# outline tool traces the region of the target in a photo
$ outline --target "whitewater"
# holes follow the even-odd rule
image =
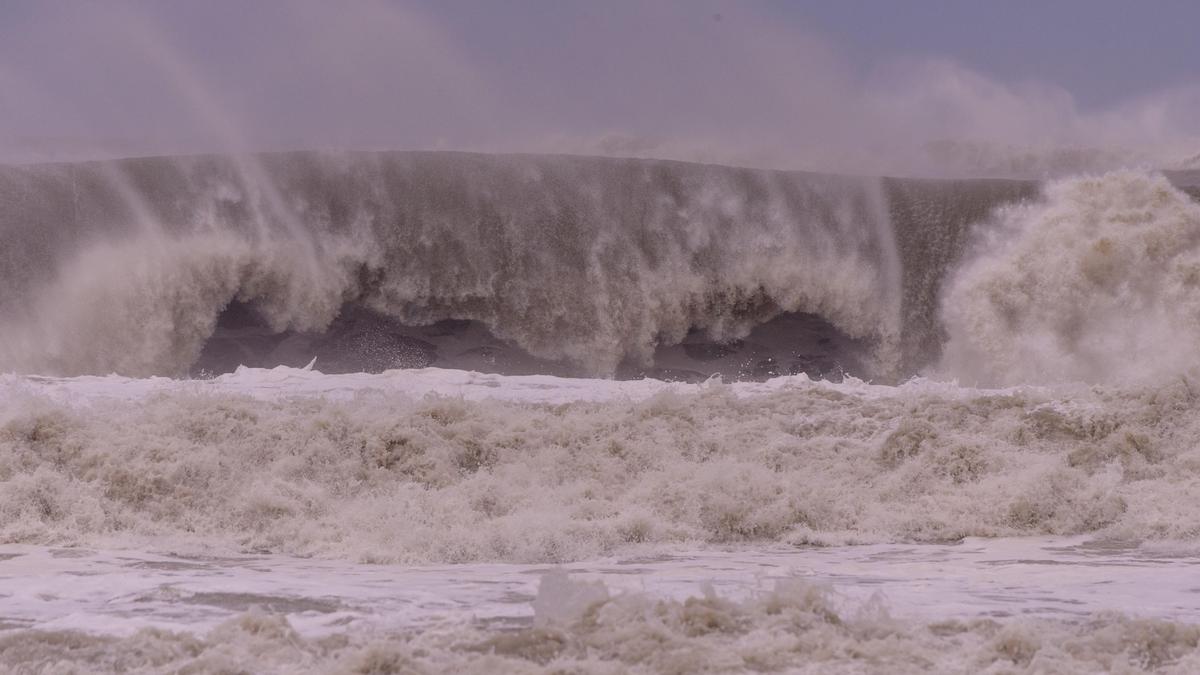
[[[0,666],[12,672],[1178,672],[1200,670],[1200,413],[1200,175],[1129,170],[1045,181],[866,178],[633,159],[530,155],[308,152],[242,156],[207,155],[0,167]]]

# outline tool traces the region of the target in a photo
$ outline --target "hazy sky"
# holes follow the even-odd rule
[[[83,2],[0,1],[0,156],[11,160],[68,154],[93,144],[118,152],[316,147],[380,147],[595,152],[846,170],[933,171],[930,147],[943,148],[936,161],[1038,164],[1021,153],[1078,152],[1121,155],[1157,164],[1185,163],[1200,153],[1200,39],[1200,3],[1180,1],[841,1],[835,2],[684,0],[676,2],[565,2],[561,0],[293,2]],[[976,148],[977,155],[945,154],[946,143]],[[978,148],[1009,148],[1004,158],[978,156]]]
[[[759,3],[699,1],[679,4],[681,14],[710,15],[755,5],[766,17],[800,31],[824,36],[857,68],[865,71],[897,58],[928,57],[951,59],[985,74],[1007,80],[1041,79],[1067,88],[1085,106],[1109,104],[1132,95],[1200,78],[1200,42],[1195,33],[1200,24],[1200,2],[1189,0],[809,0],[771,0]],[[504,3],[451,0],[424,3],[465,39],[510,53],[514,45],[535,35],[544,40],[546,26],[564,31],[597,8],[631,3],[597,3],[542,1]],[[571,40],[549,36],[552,45],[569,49]]]
[[[1005,80],[1040,79],[1068,88],[1082,106],[1104,105],[1169,86],[1192,82],[1200,78],[1200,42],[1195,35],[1200,22],[1200,2],[1189,0],[1006,0],[990,1],[954,0],[897,2],[854,0],[835,2],[792,2],[777,0],[768,5],[782,17],[813,27],[841,46],[855,63],[865,67],[907,54],[951,58],[982,73]]]

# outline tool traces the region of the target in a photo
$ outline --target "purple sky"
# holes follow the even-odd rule
[[[597,152],[855,171],[937,172],[930,148],[952,145],[1005,156],[1067,150],[1125,157],[1161,165],[1183,164],[1200,152],[1200,124],[1193,112],[1200,103],[1199,3],[1167,0],[1150,3],[1105,1],[907,2],[848,0],[841,2],[729,1],[605,2],[431,0],[427,2],[46,2],[11,0],[0,4],[0,157],[18,161],[83,152],[139,152],[307,147],[375,147]]]

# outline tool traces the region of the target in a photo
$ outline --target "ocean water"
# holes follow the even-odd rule
[[[639,160],[445,153],[293,154],[252,157],[188,157],[0,168],[0,373],[0,626],[0,669],[16,672],[880,672],[1194,672],[1200,668],[1200,363],[1200,210],[1187,176],[1128,171],[1041,183],[852,178]]]

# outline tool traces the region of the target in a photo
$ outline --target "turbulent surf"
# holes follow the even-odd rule
[[[1197,438],[1200,319],[1200,192],[1196,174],[1125,171],[1044,181],[936,180],[840,176],[637,159],[425,152],[208,155],[0,167],[0,581],[61,565],[60,576],[120,579],[125,591],[0,588],[0,663],[13,669],[214,670],[233,668],[346,672],[497,671],[998,671],[1193,670],[1199,657],[1194,608],[1170,598],[1116,608],[1057,576],[1025,574],[1000,591],[967,591],[929,572],[991,555],[996,569],[1051,563],[1073,570],[1184,569],[1200,549]],[[916,582],[963,600],[924,607],[865,596],[889,562],[916,566],[885,583],[898,598]],[[399,589],[369,576],[377,565],[385,576],[426,575]],[[265,570],[282,580],[271,594],[244,580]],[[399,601],[391,596],[437,582],[441,591]],[[643,580],[641,589],[618,588],[626,571]],[[863,564],[860,577],[828,570]]]

